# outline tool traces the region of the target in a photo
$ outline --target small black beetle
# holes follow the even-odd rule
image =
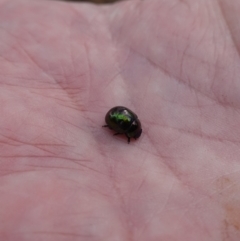
[[[108,127],[117,132],[113,135],[124,134],[125,134],[128,139],[128,143],[130,143],[130,138],[132,138],[136,139],[140,137],[142,132],[141,124],[137,116],[134,112],[127,108],[122,106],[118,106],[114,107],[108,111],[105,117],[105,121],[107,125],[102,126],[104,127]]]

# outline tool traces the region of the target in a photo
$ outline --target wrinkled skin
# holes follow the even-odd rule
[[[6,1],[0,2],[0,156],[0,240],[9,241],[186,241],[240,241],[240,60],[239,53],[240,45],[239,22],[240,4],[238,0],[211,1],[207,0],[167,0],[129,1],[107,6],[46,1]],[[125,136],[113,136],[110,130],[102,128],[106,112],[115,105],[124,105],[136,112],[142,122],[143,132],[142,136],[128,145]]]

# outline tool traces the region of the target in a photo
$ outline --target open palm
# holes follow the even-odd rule
[[[0,8],[0,156],[0,240],[9,241],[76,241],[226,241],[240,241],[240,147],[240,85],[239,50],[240,36],[237,32],[240,6],[236,0],[215,1],[203,0],[151,0],[145,1],[133,0],[107,6],[44,1],[1,1]],[[135,111],[142,123],[143,133],[139,139],[128,144],[125,136],[113,136],[113,132],[102,127],[106,112],[115,105],[123,105]]]

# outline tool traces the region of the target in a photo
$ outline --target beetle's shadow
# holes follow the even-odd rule
[[[120,135],[123,137],[125,135],[126,138],[127,136],[127,141],[129,145],[130,141],[130,137],[125,133],[114,133],[113,136]],[[108,125],[104,125],[101,127],[108,127],[112,132],[113,129],[108,126]],[[136,139],[135,138],[135,140],[136,140]]]

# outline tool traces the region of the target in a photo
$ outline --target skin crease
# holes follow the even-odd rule
[[[4,1],[0,0],[0,169],[0,240],[15,241],[154,241],[240,241],[240,127],[240,63],[239,52],[240,48],[239,19],[240,4],[238,0],[153,0],[143,1],[133,0],[107,6],[49,1]],[[111,131],[103,128],[105,114],[112,106],[123,105],[133,110],[141,120],[143,133],[137,141],[132,140],[128,146],[125,136],[113,136]]]

